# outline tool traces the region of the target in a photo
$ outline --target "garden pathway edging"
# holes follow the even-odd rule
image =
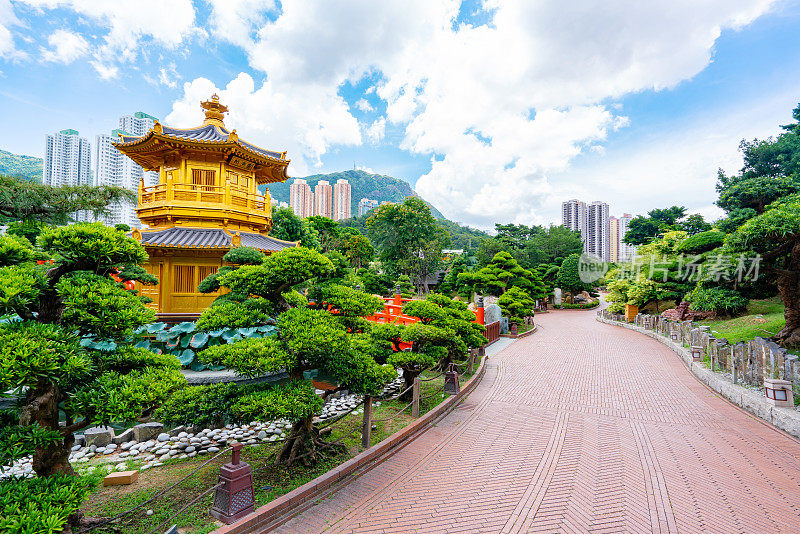
[[[626,328],[646,335],[661,342],[678,355],[686,366],[695,376],[700,381],[729,401],[764,421],[772,425],[796,438],[800,438],[800,412],[794,409],[773,406],[768,403],[765,397],[747,388],[733,383],[717,373],[710,370],[692,359],[691,355],[685,347],[657,333],[635,325],[618,322],[600,317],[596,317],[598,321],[606,324]]]

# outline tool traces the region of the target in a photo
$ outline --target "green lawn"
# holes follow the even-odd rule
[[[772,337],[785,326],[784,313],[784,307],[779,296],[770,299],[752,300],[749,305],[745,314],[734,318],[707,320],[698,323],[710,326],[713,334],[718,338],[724,338],[732,343],[749,340],[755,337]]]

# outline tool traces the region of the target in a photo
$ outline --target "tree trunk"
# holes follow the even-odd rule
[[[295,422],[286,441],[274,460],[276,465],[284,464],[290,466],[299,461],[306,466],[312,465],[321,455],[336,454],[345,450],[344,446],[340,444],[334,445],[327,443],[321,438],[319,429],[314,426],[312,417],[308,417]]]
[[[403,377],[404,381],[403,390],[409,390],[404,393],[398,397],[400,401],[405,401],[410,402],[413,397],[413,390],[409,389],[413,384],[415,379],[422,371],[414,371],[403,368]]]
[[[800,241],[793,246],[785,271],[780,272],[777,281],[778,288],[785,308],[785,327],[772,339],[784,346],[791,347],[800,347]]]
[[[26,396],[26,404],[22,407],[20,417],[20,426],[28,426],[38,423],[41,428],[59,431],[59,411],[58,406],[60,395],[60,390],[55,384],[44,383],[29,391]],[[42,446],[36,448],[33,457],[33,468],[39,477],[56,474],[74,475],[74,471],[69,462],[69,455],[74,442],[74,434],[69,432],[58,442],[47,442]]]

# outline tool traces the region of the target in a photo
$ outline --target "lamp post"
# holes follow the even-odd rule
[[[234,443],[233,448],[232,461],[221,467],[218,482],[218,487],[215,492],[214,500],[210,514],[217,519],[226,524],[230,524],[247,515],[254,512],[254,494],[251,467],[246,463],[240,461],[240,455],[243,443]]]

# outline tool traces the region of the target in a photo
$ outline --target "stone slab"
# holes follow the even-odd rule
[[[103,486],[126,485],[134,483],[138,478],[139,470],[131,470],[127,471],[113,472],[103,478]]]

